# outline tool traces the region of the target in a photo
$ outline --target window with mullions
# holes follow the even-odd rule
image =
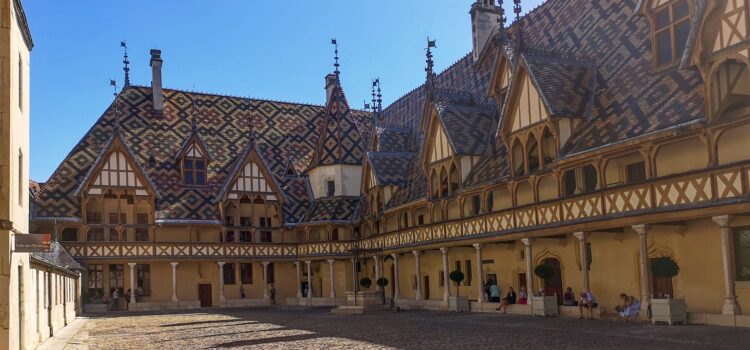
[[[736,274],[736,281],[750,281],[750,227],[741,228],[735,229],[735,252]]]
[[[136,264],[136,275],[137,287],[142,296],[151,296],[150,271],[150,265],[146,264]]]
[[[206,163],[204,159],[197,158],[185,157],[183,160],[183,181],[185,185],[194,185],[201,186],[206,184]]]
[[[652,15],[653,34],[655,65],[659,66],[671,63],[679,59],[685,49],[690,30],[690,6],[687,0],[676,0],[667,3],[652,10],[651,17]]]
[[[236,282],[235,264],[233,263],[226,263],[223,268],[223,274],[224,284],[227,285],[234,285]]]

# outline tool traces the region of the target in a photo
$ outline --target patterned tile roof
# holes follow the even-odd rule
[[[403,186],[405,181],[410,162],[414,154],[407,152],[368,152],[367,155],[371,166],[377,178],[378,185],[385,186],[392,185],[399,186]]]
[[[382,152],[404,152],[412,150],[414,148],[412,130],[411,128],[381,127],[376,127],[375,131],[377,135],[378,147],[375,151]]]
[[[82,270],[82,266],[77,262],[59,242],[56,241],[51,243],[49,252],[36,252],[30,254],[32,259],[51,265],[70,271],[78,270]]]
[[[314,201],[314,202],[306,214],[303,221],[308,222],[335,221],[352,221],[356,219],[360,201],[360,197],[332,197],[328,198],[320,198]]]
[[[471,105],[448,103],[449,104],[439,103],[437,109],[439,117],[449,139],[458,155],[484,155],[487,147],[494,133],[498,113],[496,109],[492,107],[487,108]]]
[[[588,117],[592,108],[596,82],[596,71],[590,64],[536,54],[530,54],[523,52],[521,60],[532,81],[537,88],[543,101],[553,117]]]
[[[323,165],[342,164],[346,164],[361,165],[364,152],[363,138],[358,128],[345,97],[343,90],[340,85],[335,84],[327,107],[326,117],[323,123],[321,135],[313,160],[311,167]]]
[[[164,112],[161,116],[152,113],[151,91],[149,87],[130,86],[122,91],[117,100],[123,142],[130,148],[135,159],[143,165],[144,171],[162,197],[156,204],[156,220],[220,221],[218,207],[215,203],[215,196],[224,185],[237,157],[250,140],[251,122],[257,150],[266,161],[270,172],[274,174],[282,187],[287,187],[284,210],[286,222],[299,222],[310,204],[306,179],[280,177],[290,161],[298,173],[309,167],[319,136],[326,109],[320,106],[215,95],[166,89]],[[73,193],[112,137],[115,118],[114,102],[95,123],[63,161],[45,184],[38,196],[36,216],[41,219],[50,217],[69,218],[81,218],[79,198]],[[192,132],[191,119],[194,114],[196,122],[196,131],[213,157],[207,164],[208,172],[207,186],[196,188],[183,186],[179,166],[174,157]],[[191,105],[195,100],[195,112]]]
[[[509,168],[507,160],[507,150],[503,142],[498,139],[496,139],[490,143],[486,157],[482,157],[478,163],[474,166],[464,182],[464,186],[468,188],[480,185],[509,176]]]

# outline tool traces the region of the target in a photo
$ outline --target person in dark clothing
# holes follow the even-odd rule
[[[509,290],[504,298],[502,298],[500,302],[500,306],[497,310],[502,310],[502,313],[507,313],[507,306],[515,304],[517,296],[516,293],[512,287],[509,287]]]

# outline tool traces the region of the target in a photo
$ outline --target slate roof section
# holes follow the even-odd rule
[[[383,186],[393,185],[403,187],[405,182],[407,173],[413,154],[408,152],[369,152],[367,155],[371,166],[377,179],[378,185]]]
[[[306,222],[339,221],[353,221],[357,218],[357,214],[360,201],[360,197],[329,197],[327,198],[319,198],[313,202],[303,221]]]
[[[490,107],[481,107],[472,105],[448,104],[439,103],[437,109],[440,120],[457,155],[484,155],[496,128],[497,110]]]
[[[526,69],[531,79],[540,92],[540,96],[550,112],[551,117],[589,117],[592,109],[596,84],[596,71],[592,64],[537,54],[531,54],[523,53],[521,61]]]
[[[482,157],[478,163],[474,166],[464,182],[464,187],[469,188],[482,185],[508,177],[510,175],[507,156],[507,150],[504,144],[499,139],[495,139],[488,147],[488,153],[486,157]]]
[[[376,127],[375,131],[377,135],[378,147],[375,151],[380,152],[406,152],[411,151],[414,147],[413,137],[411,128],[383,127]]]
[[[82,267],[62,246],[59,242],[55,241],[50,244],[50,252],[36,252],[30,254],[32,259],[72,272],[78,271],[83,269]]]

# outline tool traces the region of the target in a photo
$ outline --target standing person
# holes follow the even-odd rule
[[[241,285],[240,290],[240,295],[241,299],[244,299],[246,297],[244,287],[245,286]]]
[[[270,302],[271,304],[275,304],[276,302],[275,298],[276,294],[276,290],[274,286],[274,284],[270,284],[269,294],[270,298]]]
[[[123,297],[125,300],[126,306],[129,305],[132,293],[131,294],[131,289],[128,289],[123,296]]]
[[[510,305],[516,304],[517,298],[517,297],[516,293],[512,287],[510,287],[509,290],[504,298],[500,301],[500,306],[496,309],[499,310],[503,309],[502,310],[504,314],[507,313],[507,306]]]
[[[110,309],[111,310],[117,310],[119,305],[118,306],[119,300],[119,294],[117,289],[115,289],[112,294]]]
[[[583,309],[586,308],[588,309],[589,319],[593,319],[593,308],[597,307],[598,305],[595,298],[591,292],[585,291],[580,294],[581,298],[579,304],[579,319],[583,319]]]
[[[493,280],[493,282],[489,287],[489,297],[490,295],[489,301],[495,303],[500,302],[500,289],[498,285]]]
[[[484,286],[484,291],[486,295],[486,300],[491,300],[491,286],[493,285],[493,281],[492,279],[488,279]]]

